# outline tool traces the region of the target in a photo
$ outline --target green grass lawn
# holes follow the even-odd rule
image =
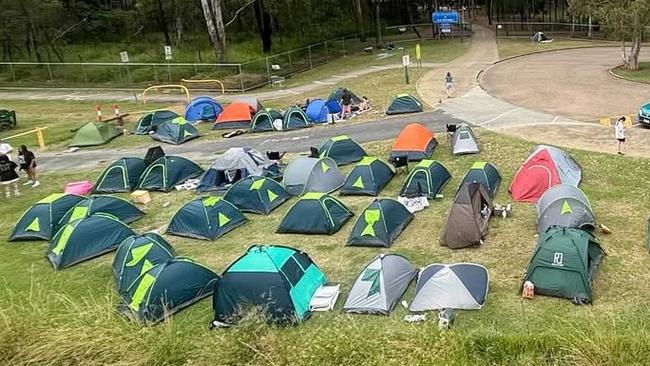
[[[500,38],[497,40],[498,46],[499,57],[503,59],[508,57],[540,51],[562,49],[576,47],[592,47],[612,45],[611,42],[592,41],[584,40],[560,39],[554,39],[553,42],[547,43],[533,43],[529,38]]]
[[[623,69],[625,68],[618,67],[612,70],[614,73],[622,77],[630,80],[643,82],[650,83],[650,62],[639,62],[639,70],[633,71]]]
[[[280,235],[273,232],[294,199],[266,217],[247,214],[251,221],[213,243],[166,236],[180,255],[192,257],[220,273],[252,244],[281,244],[296,247],[309,253],[332,283],[342,283],[342,295],[334,312],[314,314],[310,320],[293,328],[268,327],[252,316],[231,329],[210,331],[211,301],[206,299],[157,326],[150,328],[127,322],[115,313],[117,303],[111,271],[112,253],[55,273],[44,258],[47,242],[0,243],[0,364],[244,365],[500,365],[556,365],[560,364],[599,365],[648,364],[650,360],[648,294],[650,290],[649,260],[646,245],[646,219],[650,210],[650,195],[643,182],[650,181],[650,160],[575,150],[570,151],[584,169],[583,189],[590,199],[598,219],[614,231],[611,235],[598,234],[608,254],[599,270],[594,283],[594,305],[577,307],[568,300],[537,296],[534,300],[522,300],[519,293],[520,279],[535,244],[535,206],[527,204],[515,204],[512,218],[491,220],[489,235],[482,247],[453,250],[439,246],[438,241],[455,189],[465,172],[476,159],[493,162],[504,177],[495,202],[508,202],[507,186],[532,147],[530,143],[478,129],[482,152],[479,156],[451,157],[447,139],[441,135],[434,156],[448,167],[454,177],[443,192],[445,197],[421,212],[390,249],[352,248],[344,246],[353,224],[353,219],[333,236]],[[490,271],[490,292],[484,309],[477,311],[458,311],[453,330],[440,332],[433,312],[423,324],[408,324],[402,320],[407,311],[400,306],[389,316],[353,316],[340,313],[350,286],[364,264],[379,252],[399,253],[409,258],[418,268],[434,262],[474,262],[484,264]],[[23,190],[23,197],[2,202],[0,238],[6,238],[19,216],[28,206],[49,193],[60,191],[66,181],[97,178],[99,171],[44,174],[41,188]],[[195,196],[194,192],[153,193],[153,202],[144,207],[148,215],[131,226],[138,232],[163,228],[178,207]],[[368,197],[340,197],[357,216],[372,199]],[[387,156],[391,140],[364,145],[372,155]],[[395,177],[381,195],[395,197],[406,175]],[[412,300],[413,284],[403,299]]]

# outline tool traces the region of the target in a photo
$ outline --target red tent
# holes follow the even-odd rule
[[[253,108],[247,103],[234,102],[225,107],[214,123],[213,128],[214,129],[249,128],[252,117],[255,113]]]

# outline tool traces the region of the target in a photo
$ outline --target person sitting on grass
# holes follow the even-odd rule
[[[11,191],[13,187],[14,196],[16,197],[20,196],[18,184],[19,177],[16,172],[17,164],[9,159],[7,155],[3,154],[0,154],[0,185],[5,186],[5,195],[7,198],[11,198]]]
[[[18,158],[20,166],[20,170],[25,171],[27,175],[29,180],[22,185],[32,185],[32,188],[39,187],[40,183],[37,178],[36,166],[36,162],[35,155],[30,151],[29,151],[25,145],[21,145],[19,149]]]

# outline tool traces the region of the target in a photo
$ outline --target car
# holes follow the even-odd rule
[[[647,127],[650,127],[650,103],[647,103],[640,108],[638,114],[638,122],[643,125]]]

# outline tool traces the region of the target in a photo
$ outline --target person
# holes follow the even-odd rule
[[[6,155],[7,156],[9,160],[13,160],[11,154],[13,151],[13,147],[8,143],[2,140],[0,140],[0,154]]]
[[[620,117],[617,121],[615,125],[615,137],[617,141],[618,154],[623,155],[624,155],[623,148],[626,141],[625,134],[625,128],[624,124],[625,120],[625,117]]]
[[[351,116],[351,107],[352,97],[350,93],[347,88],[344,88],[342,92],[341,101],[342,107],[341,116],[342,120],[347,118],[347,116]]]
[[[29,180],[22,185],[32,185],[32,188],[38,187],[40,184],[37,177],[36,166],[36,162],[35,155],[30,151],[29,151],[25,145],[21,145],[19,149],[18,158],[20,169],[26,172]]]
[[[363,96],[360,105],[360,111],[370,110],[370,106],[368,98],[365,96]]]
[[[0,154],[0,185],[5,186],[5,195],[7,198],[11,198],[11,191],[13,187],[14,196],[16,197],[20,196],[18,184],[19,177],[16,172],[17,164],[9,159],[7,155],[3,154]]]
[[[453,93],[454,81],[452,76],[450,72],[447,72],[446,76],[445,77],[445,86],[448,99],[449,98],[451,98]]]

